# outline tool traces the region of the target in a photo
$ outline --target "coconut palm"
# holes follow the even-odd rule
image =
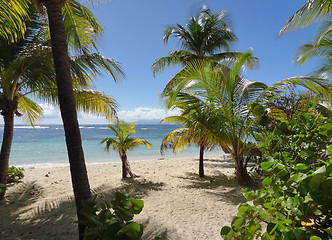
[[[33,35],[37,32],[43,32],[43,28],[39,23],[36,29],[29,28],[30,35],[26,35],[26,40],[21,40],[18,42],[9,44],[5,41],[1,42],[0,47],[0,87],[1,91],[0,96],[0,107],[1,113],[4,119],[4,132],[0,156],[0,184],[6,184],[7,173],[14,128],[14,115],[22,116],[28,124],[33,125],[35,121],[42,116],[42,109],[29,97],[32,96],[51,104],[55,104],[58,102],[54,68],[51,48],[43,42],[39,42],[38,38]],[[86,54],[74,56],[70,58],[71,71],[74,78],[76,103],[79,109],[85,112],[105,115],[108,120],[115,114],[116,104],[114,100],[101,92],[90,90],[92,78],[88,75],[94,75],[98,74],[101,68],[113,74],[114,74],[114,66],[118,67],[116,62],[112,60],[97,54]],[[4,197],[5,191],[2,191],[0,197]],[[33,19],[36,24],[38,19]]]
[[[178,39],[183,49],[170,52],[168,56],[160,58],[154,62],[152,66],[154,74],[158,73],[164,70],[166,67],[179,65],[183,67],[191,61],[200,59],[217,62],[221,60],[231,61],[237,59],[241,53],[237,52],[231,52],[229,51],[231,43],[238,41],[232,30],[229,28],[227,19],[228,15],[226,11],[223,11],[219,13],[211,13],[211,10],[203,7],[196,16],[191,18],[185,26],[178,24],[167,27],[164,33],[163,39],[165,44],[169,41],[170,35]],[[246,60],[249,67],[254,67],[257,62],[257,58],[250,58]]]
[[[217,141],[213,142],[214,136],[209,134],[204,125],[207,118],[207,114],[205,110],[200,108],[195,111],[190,110],[190,107],[183,103],[177,105],[176,109],[181,109],[181,116],[171,116],[163,119],[161,123],[169,123],[182,125],[183,126],[172,131],[164,137],[161,146],[161,153],[163,153],[165,149],[169,148],[173,149],[173,152],[179,152],[183,150],[186,146],[195,143],[199,148],[199,177],[204,178],[204,151],[211,150],[219,145]]]
[[[303,6],[290,17],[284,26],[280,31],[278,35],[279,36],[289,31],[293,31],[297,29],[306,27],[313,23],[313,22],[326,18],[330,18],[330,13],[332,9],[332,1],[330,0],[308,0]]]
[[[0,35],[8,41],[11,42],[15,41],[20,37],[24,36],[26,29],[26,22],[29,18],[28,10],[31,5],[31,1],[27,0],[0,0]]]
[[[70,69],[70,65],[68,51],[68,44],[73,40],[76,46],[75,50],[85,52],[94,47],[94,43],[100,32],[97,27],[99,22],[88,9],[83,6],[76,1],[72,0],[36,0],[35,3],[40,10],[45,9],[47,14],[50,32],[53,57],[58,93],[59,105],[64,127],[67,150],[69,159],[71,176],[77,211],[78,219],[83,221],[84,217],[80,212],[82,205],[81,201],[89,199],[91,195],[85,162],[79,126],[77,118],[77,113]],[[71,28],[75,31],[73,35],[66,34],[65,22],[67,24],[71,23]],[[83,240],[83,235],[85,227],[78,223],[79,231],[79,238]],[[94,1],[89,0],[90,3],[97,2],[102,2],[99,0]],[[77,36],[72,38],[69,36]]]
[[[222,65],[214,66],[202,61],[191,62],[179,73],[174,81],[176,84],[171,88],[165,88],[163,94],[168,108],[178,105],[178,102],[187,104],[187,111],[200,112],[203,108],[205,113],[203,118],[199,118],[195,119],[200,126],[204,126],[207,135],[221,147],[230,153],[235,163],[237,179],[242,184],[250,184],[251,180],[245,168],[245,157],[252,124],[246,107],[248,103],[256,99],[265,87],[265,84],[258,82],[250,81],[240,76],[241,69],[248,58],[252,57],[252,53],[248,52],[243,54],[237,61],[230,65]]]
[[[129,124],[121,121],[119,121],[113,126],[108,126],[108,128],[112,130],[114,134],[114,138],[106,138],[101,141],[101,144],[106,144],[105,150],[109,151],[110,146],[114,151],[118,151],[120,157],[122,162],[122,178],[127,178],[128,174],[132,178],[138,177],[131,171],[127,157],[127,151],[132,150],[140,145],[146,145],[149,149],[153,145],[147,141],[143,139],[135,138],[131,137],[135,132],[135,124],[133,123]]]

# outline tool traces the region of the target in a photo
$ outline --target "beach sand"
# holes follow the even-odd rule
[[[179,158],[151,160],[130,162],[132,171],[141,177],[134,179],[121,180],[121,163],[93,164],[87,165],[90,185],[93,192],[109,200],[115,191],[120,191],[132,197],[144,199],[144,206],[143,211],[133,219],[144,226],[144,234],[142,239],[151,240],[158,236],[172,240],[210,240],[221,239],[220,232],[223,225],[230,225],[232,218],[236,215],[238,206],[246,200],[242,195],[242,190],[237,184],[234,175],[234,164],[222,156],[210,156],[206,155],[204,164],[206,177],[200,180],[198,176],[198,159],[192,158]],[[63,167],[49,167],[29,168],[25,169],[25,178],[17,184],[14,184],[8,188],[5,201],[0,202],[0,239],[57,239],[62,240],[77,239],[76,212],[68,166]]]

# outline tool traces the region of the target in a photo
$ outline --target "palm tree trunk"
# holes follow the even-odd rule
[[[84,220],[84,216],[79,212],[82,208],[81,201],[89,199],[91,195],[87,172],[85,162],[77,116],[70,69],[68,50],[66,39],[65,30],[61,9],[66,0],[42,0],[45,6],[48,14],[52,48],[58,91],[59,104],[64,127],[67,148],[69,160],[72,183],[75,198],[78,220]],[[79,238],[83,240],[84,225],[79,224]]]
[[[202,178],[204,177],[204,146],[200,146],[199,164],[199,177]]]
[[[127,178],[128,174],[131,178],[134,178],[139,177],[137,175],[132,172],[127,159],[127,155],[125,154],[121,156],[122,164],[122,178]]]
[[[245,186],[249,186],[253,185],[252,179],[251,178],[247,171],[246,167],[244,165],[244,161],[240,159],[242,158],[239,156],[235,155],[237,163],[237,167],[235,172],[237,180],[239,184],[240,185]]]
[[[13,137],[14,123],[14,111],[7,111],[3,109],[2,110],[1,114],[3,115],[4,121],[4,128],[3,139],[1,148],[0,159],[0,184],[6,185],[7,183],[8,170],[9,164],[9,160],[11,149]],[[2,190],[0,193],[0,200],[3,199],[5,194],[6,188],[1,188]]]

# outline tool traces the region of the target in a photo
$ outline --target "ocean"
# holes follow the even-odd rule
[[[17,125],[14,129],[14,136],[9,166],[33,166],[56,165],[63,165],[68,164],[68,160],[63,127],[62,125],[42,125],[33,127]],[[160,152],[160,146],[163,138],[171,131],[179,127],[174,125],[142,124],[136,124],[136,133],[133,137],[145,139],[153,144],[153,148],[148,149],[145,145],[137,148],[127,153],[129,161],[134,160],[143,160],[191,156],[198,156],[199,152],[198,148],[192,145],[178,154],[173,153],[171,149],[166,150],[163,156]],[[105,151],[105,145],[99,144],[105,137],[113,137],[112,131],[105,125],[82,125],[80,127],[82,140],[86,163],[118,162],[120,159],[119,154],[111,149],[109,152]],[[0,127],[1,140],[2,142],[3,127]],[[222,154],[222,150],[216,152]]]

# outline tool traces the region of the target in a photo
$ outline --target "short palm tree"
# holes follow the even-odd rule
[[[165,45],[171,36],[172,36],[178,39],[183,49],[170,52],[168,56],[160,58],[154,62],[152,66],[154,74],[159,73],[167,67],[180,65],[182,68],[191,61],[196,60],[201,60],[217,62],[222,60],[227,61],[232,61],[238,58],[241,53],[237,52],[231,52],[229,51],[231,43],[238,41],[235,35],[228,25],[227,12],[223,11],[219,13],[211,13],[211,10],[203,7],[196,16],[191,18],[185,26],[178,24],[167,27],[163,37]],[[257,62],[257,58],[250,58],[246,60],[249,67],[254,67]]]
[[[199,125],[203,127],[207,137],[211,138],[213,143],[217,142],[220,147],[228,151],[231,155],[234,161],[236,168],[236,175],[240,184],[246,185],[251,183],[251,179],[246,170],[244,157],[246,154],[248,143],[248,139],[251,133],[251,119],[246,107],[248,103],[256,99],[266,86],[265,84],[258,82],[250,81],[240,76],[241,70],[244,64],[248,58],[252,57],[252,53],[248,52],[242,55],[238,60],[231,65],[221,65],[215,66],[202,61],[191,62],[178,74],[174,80],[176,84],[171,88],[165,88],[163,95],[166,101],[166,106],[170,108],[185,104],[188,111],[199,113],[203,108],[205,112],[204,117],[195,119]]]
[[[101,144],[106,144],[105,150],[109,151],[110,147],[115,151],[118,151],[120,157],[122,162],[122,178],[127,178],[128,175],[132,178],[138,177],[131,171],[127,157],[127,151],[132,150],[140,145],[146,145],[149,149],[153,145],[144,139],[134,138],[132,136],[135,132],[135,124],[133,123],[129,124],[121,121],[119,121],[113,126],[111,125],[107,127],[112,130],[115,136],[114,138],[106,138],[101,141]]]
[[[181,127],[172,131],[165,136],[162,142],[161,147],[161,153],[163,153],[165,149],[170,148],[175,152],[179,152],[183,150],[186,146],[192,144],[196,144],[199,148],[199,177],[203,178],[205,176],[204,171],[204,151],[213,149],[218,146],[218,143],[205,127],[204,122],[207,118],[207,114],[206,109],[200,108],[194,111],[190,110],[189,111],[190,107],[185,104],[187,103],[180,103],[174,108],[181,109],[181,116],[171,116],[163,119],[161,123],[169,123],[181,125]]]

